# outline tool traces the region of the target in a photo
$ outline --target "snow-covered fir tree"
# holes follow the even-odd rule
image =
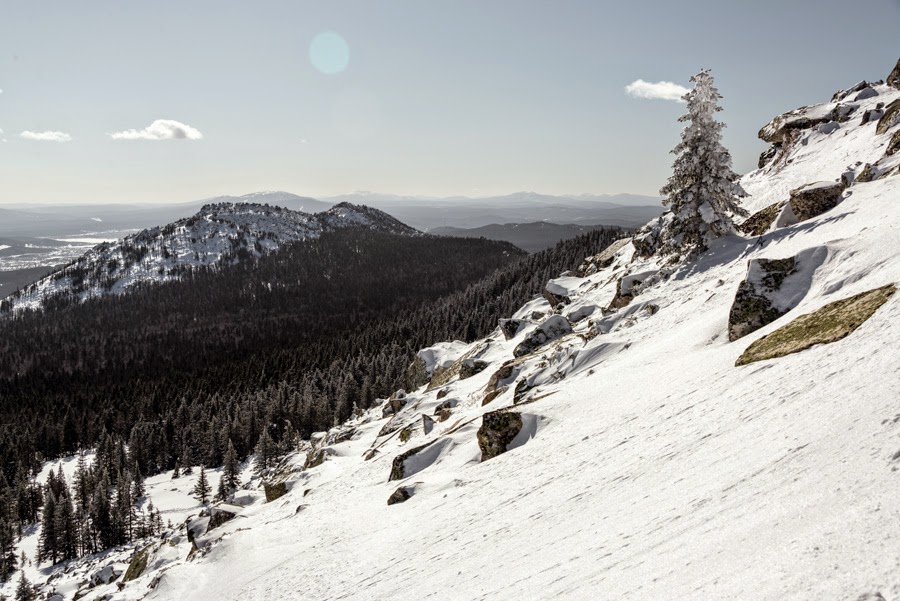
[[[739,198],[747,195],[738,183],[739,175],[732,170],[732,159],[730,153],[721,143],[721,131],[726,125],[715,120],[715,113],[722,110],[718,103],[721,97],[707,68],[690,78],[695,87],[683,96],[688,110],[678,121],[688,122],[681,135],[681,140],[672,151],[677,157],[673,165],[673,173],[659,193],[664,196],[663,203],[671,209],[642,233],[652,233],[653,240],[652,249],[665,254],[674,253],[692,255],[706,250],[710,241],[735,232],[732,215],[746,216],[747,212],[739,205]]]

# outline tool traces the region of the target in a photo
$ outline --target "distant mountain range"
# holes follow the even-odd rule
[[[248,203],[267,204],[310,213],[320,212],[342,202],[367,205],[389,213],[401,221],[424,231],[440,227],[474,228],[492,224],[550,221],[556,223],[601,224],[639,227],[662,212],[659,198],[631,194],[554,196],[523,192],[503,196],[472,198],[459,196],[439,198],[401,196],[362,192],[320,199],[315,199],[277,190],[237,196],[223,196],[182,203],[149,205],[123,204],[35,204],[7,205],[0,209],[0,237],[52,237],[107,233],[113,239],[116,232],[138,230],[172,222],[191,215],[207,204],[230,203]]]
[[[554,196],[528,192],[521,192],[503,196],[475,198],[461,196],[437,198],[388,195],[366,192],[359,192],[323,199],[328,201],[360,203],[376,207],[421,230],[428,231],[441,227],[472,228],[495,224],[518,223],[529,223],[544,221],[560,224],[598,224],[638,227],[661,214],[662,208],[659,198],[629,194]]]
[[[547,222],[535,222],[531,223],[519,223],[493,224],[476,228],[469,228],[441,227],[432,229],[429,233],[442,236],[482,238],[509,242],[530,253],[536,252],[556,245],[559,241],[572,238],[589,231],[609,228],[610,226],[600,225],[558,224]]]

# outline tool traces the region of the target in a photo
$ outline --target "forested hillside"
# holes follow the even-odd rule
[[[417,349],[440,339],[474,340],[495,328],[498,320],[540,290],[544,282],[614,240],[619,230],[597,231],[528,257],[510,244],[482,240],[403,236],[357,229],[326,233],[318,240],[291,244],[272,254],[230,266],[194,270],[181,281],[138,285],[130,295],[105,297],[41,312],[28,312],[0,320],[0,457],[8,483],[38,467],[41,459],[97,445],[107,435],[126,442],[141,474],[193,463],[220,465],[230,442],[242,458],[252,451],[262,436],[273,451],[288,449],[296,437],[327,428],[402,386],[404,372]]]

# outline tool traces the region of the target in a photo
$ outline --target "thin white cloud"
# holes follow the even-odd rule
[[[659,99],[679,102],[683,102],[682,97],[690,90],[676,83],[666,81],[654,82],[647,82],[641,79],[638,79],[625,87],[625,90],[628,95],[638,98],[649,99]]]
[[[141,130],[132,129],[108,134],[113,140],[164,140],[175,139],[198,140],[203,138],[202,134],[199,130],[175,120],[160,119],[154,121],[151,125]]]
[[[34,132],[26,130],[26,131],[21,132],[20,137],[24,139],[36,141],[61,142],[68,142],[72,140],[72,136],[67,133],[58,131],[52,131]]]

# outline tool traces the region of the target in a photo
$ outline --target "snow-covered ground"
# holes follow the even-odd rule
[[[469,377],[411,391],[398,415],[384,417],[381,406],[337,430],[351,439],[327,445],[324,464],[303,470],[304,453],[292,458],[288,494],[268,504],[258,499],[239,516],[207,534],[205,551],[187,558],[189,547],[179,538],[158,568],[118,589],[110,585],[111,599],[204,600],[331,599],[686,599],[854,599],[878,591],[886,601],[900,600],[900,352],[900,295],[896,295],[845,340],[737,368],[735,362],[753,341],[830,302],[900,280],[900,175],[849,186],[840,205],[815,218],[750,239],[723,238],[698,260],[652,285],[656,263],[634,259],[632,245],[623,246],[610,266],[584,278],[569,275],[554,281],[552,293],[572,299],[561,311],[575,330],[501,368],[533,333],[554,318],[547,300],[537,297],[512,316],[524,323],[509,341],[500,330],[470,345],[443,345],[419,354],[427,368],[443,368],[455,357],[483,361],[487,368]],[[839,178],[852,165],[876,162],[884,153],[885,135],[854,119],[813,130],[777,164],[743,177],[750,212],[787,199],[790,190],[809,183]],[[804,252],[821,262],[800,290],[791,283],[792,308],[784,317],[734,342],[728,342],[728,313],[751,258],[788,258]],[[484,413],[508,406],[521,414],[523,429],[503,455],[482,462],[477,435]],[[604,312],[629,273],[636,296],[626,307]],[[405,477],[389,482],[393,459],[428,442],[432,445],[404,461]],[[892,102],[900,92],[878,85],[879,96],[859,103]],[[511,384],[486,405],[482,404],[491,381]],[[399,486],[413,496],[401,504],[386,505]]]

